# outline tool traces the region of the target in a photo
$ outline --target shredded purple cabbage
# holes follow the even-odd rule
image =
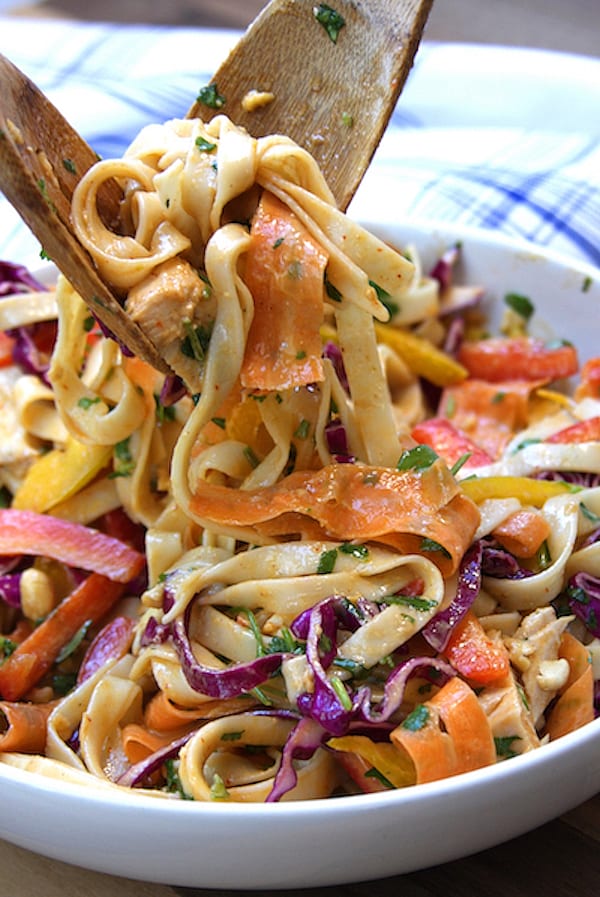
[[[346,430],[340,419],[333,419],[325,427],[325,435],[329,451],[337,463],[354,463],[356,459],[350,452],[349,449]]]
[[[174,404],[187,394],[187,390],[181,378],[174,374],[172,375],[166,375],[160,395],[160,402],[164,407],[168,407]]]
[[[277,802],[288,792],[296,786],[298,777],[293,760],[308,760],[315,754],[328,734],[324,728],[315,720],[308,718],[302,718],[292,730],[287,739],[283,749],[279,768],[276,774],[272,788],[265,802]]]
[[[526,578],[533,575],[533,571],[523,567],[519,564],[516,558],[507,551],[495,544],[484,544],[482,560],[482,575],[494,578],[499,578],[517,580]]]
[[[343,389],[349,394],[350,390],[341,349],[335,342],[327,341],[323,348],[323,357],[330,360],[340,383]]]
[[[442,685],[455,676],[455,670],[445,660],[424,656],[420,656],[407,659],[394,669],[385,683],[383,699],[373,708],[371,689],[366,685],[358,688],[355,698],[355,706],[357,717],[367,722],[374,723],[386,722],[398,710],[402,703],[407,683],[411,678],[418,675],[437,685]]]
[[[453,245],[442,254],[433,267],[430,272],[430,277],[438,281],[441,290],[446,291],[452,286],[454,269],[459,257],[460,251],[458,245]]]
[[[196,731],[191,731],[183,736],[174,740],[167,745],[157,750],[147,757],[131,766],[117,779],[116,784],[126,787],[132,788],[138,786],[148,780],[150,776],[161,768],[165,761],[177,757],[181,749]]]
[[[0,576],[0,599],[13,608],[20,608],[21,604],[20,591],[20,585],[22,573],[7,573]]]
[[[5,261],[0,260],[0,297],[22,292],[39,291],[43,291],[47,288],[32,276],[25,266]]]
[[[465,615],[477,597],[481,587],[483,548],[481,540],[472,544],[463,557],[459,568],[456,595],[448,607],[438,613],[427,623],[422,632],[428,643],[436,650],[441,652],[445,649],[452,631],[455,626]]]
[[[566,592],[569,608],[584,624],[593,635],[600,638],[600,578],[580,570],[569,579]]]
[[[595,488],[600,486],[600,474],[592,472],[562,471],[557,470],[543,470],[532,474],[532,478],[553,482],[557,481],[566,483],[583,488]]]

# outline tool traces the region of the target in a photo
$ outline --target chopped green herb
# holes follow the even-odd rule
[[[472,456],[472,452],[466,452],[458,459],[450,469],[452,474],[455,476],[467,462],[470,458]]]
[[[365,778],[373,778],[377,780],[386,787],[393,790],[395,786],[378,770],[374,766],[367,771],[365,773]]]
[[[76,671],[71,673],[58,673],[52,677],[52,688],[56,695],[64,696],[70,692],[74,688],[77,683],[77,675]]]
[[[12,501],[12,496],[9,489],[5,486],[0,486],[0,508],[10,508]]]
[[[284,237],[280,237],[275,240],[275,241],[272,248],[275,249],[279,248],[283,243],[285,239]]]
[[[336,675],[332,675],[329,681],[343,708],[348,711],[352,710],[352,700],[341,679]]]
[[[411,449],[405,450],[402,454],[397,464],[397,470],[401,471],[416,470],[418,471],[427,469],[435,463],[439,457],[435,451],[429,446],[420,444]]]
[[[535,307],[528,297],[520,294],[511,292],[506,294],[504,298],[505,304],[512,310],[522,317],[525,321],[529,321],[535,311]]]
[[[203,363],[205,359],[205,354],[210,341],[211,329],[201,325],[194,327],[190,319],[183,320],[183,325],[186,335],[181,344],[181,352],[187,357],[193,358],[200,363]]]
[[[260,462],[253,450],[250,446],[246,446],[243,450],[244,456],[250,465],[253,469],[257,468]]]
[[[285,653],[300,654],[304,653],[304,648],[294,637],[288,627],[282,627],[278,635],[272,637],[267,646],[267,653]]]
[[[217,144],[213,142],[207,141],[204,137],[200,136],[196,138],[195,143],[196,146],[200,151],[209,153],[213,151],[217,148]]]
[[[398,604],[407,606],[419,611],[428,611],[437,606],[437,602],[434,600],[428,599],[418,596],[414,596],[398,594],[399,595],[387,596],[381,599],[381,603],[390,604]]]
[[[333,548],[334,549],[325,550],[320,556],[317,568],[317,574],[328,574],[333,572],[337,558],[337,549]]]
[[[600,523],[600,516],[595,513],[588,508],[583,502],[580,502],[580,510],[585,517],[591,522],[595,524]]]
[[[55,212],[57,211],[56,207],[54,203],[51,199],[48,192],[46,181],[42,177],[38,181],[38,186],[41,193],[48,206],[51,210]]]
[[[213,417],[211,420],[215,425],[224,430],[225,430],[226,426],[226,419],[222,417]]]
[[[172,405],[166,406],[160,401],[160,395],[154,394],[156,413],[156,419],[159,424],[169,421],[175,420],[176,414],[176,408]]]
[[[174,758],[169,758],[164,762],[166,781],[165,790],[170,793],[178,794],[181,799],[188,800],[193,800],[193,798],[184,791],[179,774],[178,774],[176,762]]]
[[[84,320],[83,327],[84,331],[87,333],[91,332],[95,326],[96,320],[94,316],[90,315]]]
[[[81,644],[85,637],[92,622],[90,619],[83,624],[75,634],[62,648],[56,658],[56,664],[60,664],[69,657],[74,654]]]
[[[345,25],[345,20],[341,14],[325,3],[321,3],[313,9],[313,13],[317,22],[322,25],[331,41],[336,44],[341,30]]]
[[[513,450],[513,454],[521,450],[530,445],[537,444],[541,443],[541,439],[537,438],[528,438],[517,444],[517,445]]]
[[[369,550],[367,546],[363,544],[357,544],[349,542],[344,542],[339,547],[339,551],[344,554],[350,555],[357,558],[363,559],[367,559],[369,555]]]
[[[255,615],[251,609],[245,607],[233,608],[235,614],[245,616],[248,621],[249,627],[254,637],[256,644],[256,656],[261,657],[269,653],[265,645],[262,634]]]
[[[592,277],[588,274],[584,279],[582,284],[582,288],[581,289],[583,293],[588,292],[591,287],[592,287],[593,281]]]
[[[331,281],[325,276],[324,280],[324,284],[326,295],[333,301],[338,303],[342,302],[343,297],[341,292],[337,289]]]
[[[17,647],[17,643],[13,641],[9,638],[5,636],[0,636],[0,660],[6,659],[8,657],[14,652]]]
[[[500,760],[509,759],[519,755],[513,748],[513,743],[522,739],[517,735],[512,735],[510,736],[493,737],[497,756]]]
[[[442,545],[438,542],[434,540],[427,538],[422,538],[420,547],[422,551],[427,552],[438,552],[448,559],[452,558],[450,552]]]
[[[354,123],[354,119],[351,113],[344,111],[341,115],[342,126],[352,128]]]
[[[77,174],[75,163],[70,159],[66,158],[61,161],[65,170],[72,174]]]
[[[48,261],[52,261],[52,260],[49,254],[48,254],[44,248],[41,248],[39,253],[40,259]]]
[[[378,300],[385,306],[389,313],[391,318],[398,313],[400,309],[399,305],[394,301],[389,293],[373,281],[370,279],[369,284],[376,292]]]
[[[502,402],[506,397],[506,393],[503,391],[498,391],[492,396],[491,401],[492,404],[498,404]]]
[[[109,474],[109,478],[126,477],[130,476],[135,468],[135,462],[131,454],[130,447],[130,436],[120,442],[114,446],[114,451],[115,459],[113,471]]]
[[[197,98],[198,102],[212,109],[221,109],[225,104],[226,100],[224,96],[220,94],[216,83],[215,83],[202,87],[199,92]]]
[[[244,730],[239,730],[241,731],[227,732],[223,733],[220,740],[226,742],[238,741],[243,737]]]
[[[429,719],[429,710],[425,705],[419,704],[410,712],[402,723],[402,727],[411,731],[417,731],[423,728],[427,723]]]
[[[310,423],[307,419],[303,419],[298,426],[295,432],[294,431],[294,436],[299,439],[305,439],[308,437],[310,430]]]
[[[80,407],[85,410],[87,410],[94,405],[99,403],[101,401],[99,397],[95,397],[93,398],[84,396],[79,399],[77,403],[78,407]]]
[[[299,350],[296,354],[296,360],[302,360],[306,358],[307,354],[305,350]]]
[[[541,571],[547,569],[551,565],[552,561],[551,555],[547,541],[545,540],[539,548],[536,557],[538,569]]]

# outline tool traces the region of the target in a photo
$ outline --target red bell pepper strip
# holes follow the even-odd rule
[[[25,696],[42,678],[50,669],[64,646],[72,639],[86,622],[97,623],[116,603],[124,593],[125,586],[93,572],[51,612],[12,653],[0,667],[0,694],[5,700],[16,701]]]
[[[594,417],[580,421],[557,432],[549,436],[544,440],[546,443],[559,444],[575,444],[600,441],[600,417]]]
[[[422,421],[413,428],[411,435],[418,443],[428,445],[451,467],[466,455],[470,455],[464,466],[468,468],[491,464],[494,459],[482,449],[462,431],[445,418],[438,417]]]
[[[576,373],[579,367],[576,349],[568,343],[557,345],[548,344],[538,339],[523,337],[511,338],[492,338],[475,341],[464,341],[457,354],[458,361],[469,371],[470,376],[493,382],[511,379],[519,379],[528,380],[543,379],[550,381],[570,376]]]
[[[444,652],[449,662],[460,675],[475,685],[486,685],[502,679],[510,672],[510,662],[508,652],[501,642],[494,641],[488,637],[478,619],[472,611],[468,611],[454,628]]]
[[[52,516],[25,510],[1,509],[0,514],[0,556],[28,555],[49,557],[71,566],[102,574],[112,580],[125,583],[135,578],[142,570],[145,562],[142,554],[114,538],[91,528]]]

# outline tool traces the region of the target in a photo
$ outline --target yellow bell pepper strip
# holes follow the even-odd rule
[[[99,574],[93,573],[86,579],[55,608],[8,657],[0,668],[0,693],[6,701],[17,701],[29,692],[51,668],[63,647],[70,641],[87,621],[99,622],[121,597],[125,588],[123,584],[114,582]]]
[[[100,471],[108,465],[112,455],[113,447],[101,445],[86,445],[69,436],[64,449],[55,449],[37,459],[30,467],[22,483],[14,495],[12,507],[22,510],[30,510],[42,513],[71,497],[94,479]]]
[[[392,744],[385,742],[375,742],[366,736],[356,735],[348,735],[328,740],[327,746],[346,755],[341,761],[341,765],[345,768],[356,783],[366,791],[386,790],[379,787],[374,788],[369,779],[381,782],[377,774],[396,788],[400,788],[415,784],[416,778],[414,766],[407,754],[399,750]],[[353,762],[357,759],[364,761],[360,763]]]
[[[13,556],[24,555],[48,557],[74,567],[102,574],[111,580],[124,583],[130,582],[142,571],[145,561],[143,554],[115,538],[88,527],[66,520],[30,511],[11,509],[0,509],[0,556]]]
[[[428,340],[420,337],[408,331],[384,324],[375,323],[375,331],[378,342],[386,344],[398,354],[414,374],[423,377],[435,385],[442,387],[450,386],[463,381],[468,375],[466,368],[455,360],[449,355],[436,347]]]
[[[468,497],[477,504],[489,499],[502,499],[515,497],[525,504],[541,508],[549,498],[574,491],[573,485],[559,481],[545,481],[523,476],[492,476],[487,477],[465,479],[460,482],[460,486]]]

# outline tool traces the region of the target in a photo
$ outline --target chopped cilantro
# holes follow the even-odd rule
[[[420,547],[423,552],[438,552],[448,559],[452,558],[450,552],[442,545],[438,542],[432,539],[426,538],[422,538]]]
[[[194,327],[190,320],[186,319],[183,324],[186,336],[181,343],[181,352],[187,357],[192,358],[201,363],[204,362],[205,354],[209,344],[212,328],[201,325]]]
[[[329,681],[343,708],[348,711],[352,710],[352,700],[341,679],[336,675],[332,675]]]
[[[591,288],[593,284],[593,280],[591,276],[587,275],[584,279],[581,288],[582,292],[588,292],[590,288]]]
[[[343,126],[348,127],[353,127],[354,121],[352,114],[344,110],[341,115],[341,121]]]
[[[227,732],[223,733],[220,740],[226,742],[239,741],[242,737],[244,733],[244,730],[238,730],[240,731]]]
[[[522,317],[525,321],[529,321],[535,311],[535,307],[528,297],[520,294],[511,292],[506,294],[504,298],[505,304],[512,310]]]
[[[331,41],[336,44],[341,30],[345,25],[345,20],[341,14],[325,3],[321,3],[313,9],[313,13],[317,22],[322,25]]]
[[[88,410],[92,406],[100,402],[100,397],[95,397],[93,398],[84,396],[79,399],[77,403],[78,407],[80,407],[85,410]]]
[[[154,394],[155,405],[156,409],[156,419],[159,424],[167,421],[171,421],[175,420],[176,414],[176,410],[173,405],[167,406],[162,403],[158,394]]]
[[[91,620],[87,620],[79,629],[75,634],[62,648],[56,658],[56,664],[59,664],[75,653],[83,641],[92,622]]]
[[[325,275],[324,282],[325,292],[329,299],[338,303],[342,301],[342,294]]]
[[[383,603],[388,604],[398,604],[407,606],[419,611],[428,611],[437,606],[437,602],[433,600],[424,598],[419,596],[415,596],[398,594],[399,595],[387,596],[379,600]]]
[[[519,735],[511,735],[509,736],[494,737],[494,741],[497,757],[501,760],[513,758],[519,754],[513,748],[513,742],[521,740]]]
[[[61,161],[65,170],[72,174],[76,174],[76,167],[74,163],[71,159],[66,158]]]
[[[114,454],[115,458],[113,471],[109,474],[109,478],[126,477],[131,476],[135,467],[135,462],[130,450],[130,436],[114,445]]]
[[[299,439],[305,439],[308,437],[310,430],[310,423],[307,419],[303,419],[298,426],[295,432],[294,431],[294,436]]]
[[[439,457],[435,451],[430,447],[426,445],[418,445],[413,448],[404,451],[401,456],[397,464],[397,470],[401,471],[416,470],[424,470],[432,466]]]
[[[226,425],[226,419],[222,417],[213,417],[211,420],[213,424],[214,424],[225,431]]]
[[[207,140],[203,137],[200,136],[196,138],[195,143],[196,146],[200,151],[209,153],[213,151],[217,148],[217,144]]]
[[[328,574],[333,572],[336,562],[338,552],[336,548],[325,550],[320,556],[317,568],[317,574]]]
[[[394,789],[395,786],[378,770],[374,766],[364,773],[365,778],[373,778],[377,780],[387,788]]]
[[[394,301],[389,293],[373,281],[369,280],[369,285],[375,290],[378,299],[387,309],[391,318],[399,312],[399,305]]]
[[[455,477],[460,470],[467,462],[470,458],[472,456],[472,452],[466,452],[453,464],[451,468],[451,472]]]
[[[212,109],[221,109],[225,104],[226,100],[224,96],[220,94],[216,83],[215,83],[202,87],[199,92],[197,98],[198,102]]]
[[[244,456],[250,465],[253,469],[257,468],[260,462],[252,448],[249,446],[245,446],[243,450]]]
[[[369,550],[367,546],[363,544],[357,544],[349,542],[345,542],[339,546],[339,551],[344,554],[350,555],[357,558],[364,559],[368,558],[369,554]]]
[[[429,710],[425,705],[419,704],[410,712],[402,723],[402,727],[411,731],[417,731],[423,728],[427,723],[429,719]]]
[[[13,641],[9,638],[5,636],[0,636],[0,659],[5,659],[11,655],[17,647],[17,643]]]

